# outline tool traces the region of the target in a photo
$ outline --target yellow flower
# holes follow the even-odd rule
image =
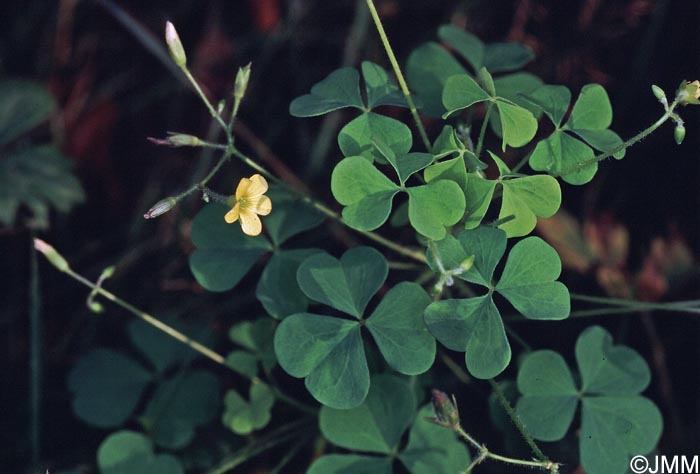
[[[271,212],[272,206],[271,200],[263,194],[268,191],[268,184],[264,177],[258,174],[255,174],[249,178],[243,178],[238,184],[235,195],[235,203],[233,207],[225,216],[225,221],[230,224],[235,222],[240,219],[242,229],[245,234],[252,236],[256,236],[260,234],[262,230],[262,226],[261,221],[258,215],[267,215]]]

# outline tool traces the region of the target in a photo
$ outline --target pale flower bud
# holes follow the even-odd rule
[[[64,272],[68,270],[69,268],[68,262],[50,245],[41,239],[35,238],[34,241],[34,246],[36,250],[44,255],[50,263],[60,271]]]
[[[165,39],[169,49],[170,54],[177,66],[184,69],[186,66],[186,56],[184,48],[177,32],[173,24],[169,20],[166,24],[165,35]]]
[[[251,71],[251,63],[249,63],[241,69],[240,67],[236,76],[234,88],[234,97],[240,101],[244,96],[248,85]]]

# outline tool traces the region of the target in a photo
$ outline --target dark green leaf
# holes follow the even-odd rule
[[[334,71],[312,87],[311,93],[294,99],[290,105],[290,114],[297,117],[307,117],[320,115],[346,107],[355,107],[364,110],[359,88],[359,73],[353,67],[346,67]]]
[[[477,103],[485,101],[490,99],[490,97],[469,74],[460,74],[451,77],[446,81],[442,96],[442,103],[447,112],[443,117],[452,113],[469,107]]]
[[[494,43],[486,44],[484,54],[483,66],[492,73],[515,70],[520,68],[534,59],[534,54],[530,48],[523,44],[514,42],[504,42],[502,43]]]
[[[467,255],[474,255],[475,259],[472,268],[467,272],[459,276],[468,281],[488,287],[492,286],[493,274],[496,266],[505,252],[507,240],[506,235],[503,231],[492,227],[485,227],[483,226],[473,230],[465,230],[458,235],[458,238]]]
[[[477,71],[483,66],[485,48],[483,43],[474,35],[452,25],[443,25],[438,30],[438,35],[441,40],[456,51],[460,55]]]
[[[533,104],[542,110],[551,120],[557,128],[562,125],[562,121],[568,110],[571,99],[571,93],[566,86],[554,85],[544,85],[531,92],[526,94],[525,100]]]
[[[465,229],[474,229],[480,225],[490,205],[497,182],[493,180],[489,180],[482,177],[477,174],[472,173],[468,174],[465,196],[466,204],[466,212]]]
[[[263,236],[253,237],[245,236],[238,224],[228,225],[223,218],[228,209],[218,204],[210,204],[204,206],[193,220],[191,232],[191,238],[193,243],[197,248],[189,259],[190,269],[199,283],[209,291],[225,291],[234,287],[246,274],[260,257],[271,249],[269,242]]]
[[[409,196],[409,220],[414,229],[421,234],[433,240],[441,240],[446,234],[446,228],[457,223],[463,216],[465,209],[465,200],[464,193],[456,182],[448,180],[437,180],[422,186],[411,187],[407,189]]]
[[[117,352],[107,349],[97,349],[80,359],[68,376],[67,384],[68,388],[74,394],[73,405],[73,410],[76,415],[85,422],[98,427],[105,428],[119,426],[129,419],[136,407],[146,386],[152,381],[152,375],[140,365],[131,359]]]
[[[589,146],[564,132],[560,130],[554,132],[551,136],[539,142],[529,159],[529,163],[533,170],[559,174],[563,171],[562,179],[568,183],[577,185],[584,184],[590,181],[596,173],[598,166],[596,162],[574,171],[569,171],[579,164],[595,158],[593,151]]]
[[[307,472],[307,474],[392,474],[392,461],[390,458],[369,456],[353,455],[338,455],[333,454],[323,456],[315,461]]]
[[[246,435],[254,431],[265,427],[269,422],[271,418],[271,410],[273,406],[275,398],[271,389],[264,383],[257,381],[251,384],[249,400],[246,400],[242,397],[234,390],[227,391],[224,400],[225,410],[222,416],[222,423],[237,434]]]
[[[97,451],[97,463],[101,474],[184,474],[184,469],[178,459],[171,455],[154,455],[151,441],[142,434],[131,431],[122,430],[112,434],[103,441]]]
[[[273,210],[265,219],[265,227],[268,232],[273,243],[278,246],[282,244],[290,238],[298,234],[316,227],[322,223],[324,219],[323,214],[301,200],[292,196],[287,192],[276,186],[271,186],[267,194],[273,204]]]
[[[346,157],[355,156],[362,156],[371,161],[383,162],[383,156],[374,143],[379,142],[397,155],[405,155],[412,148],[412,135],[408,126],[398,120],[371,112],[368,112],[357,117],[342,128],[338,135],[338,143],[341,150]]]
[[[384,105],[391,105],[407,107],[405,98],[395,82],[388,74],[384,68],[370,61],[363,61],[361,66],[367,94],[367,104],[369,109]]]
[[[407,63],[407,73],[409,86],[416,92],[418,97],[422,102],[421,112],[432,117],[441,117],[446,111],[442,101],[443,89],[448,78],[457,74],[466,74],[465,70],[453,56],[437,43],[431,42],[420,46],[410,54]]]
[[[55,100],[44,87],[37,83],[27,81],[11,80],[2,80],[0,84],[0,128],[0,147],[26,133],[47,119],[55,107]]]

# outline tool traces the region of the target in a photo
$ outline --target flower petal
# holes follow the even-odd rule
[[[246,197],[250,199],[255,197],[260,196],[265,193],[268,189],[268,184],[265,178],[259,174],[255,174],[248,179],[251,183],[247,190]]]
[[[226,213],[224,217],[226,222],[229,224],[236,222],[239,218],[240,210],[240,206],[238,202],[236,202],[232,209]]]
[[[242,178],[239,183],[236,189],[235,197],[237,201],[238,201],[249,194],[249,189],[251,185],[251,179],[246,178]]]
[[[260,218],[253,212],[247,209],[240,213],[241,226],[244,233],[250,236],[256,236],[260,234],[262,230],[262,226]]]
[[[262,215],[266,215],[270,214],[272,208],[272,204],[270,198],[266,196],[262,195],[248,200],[248,209],[257,214]]]

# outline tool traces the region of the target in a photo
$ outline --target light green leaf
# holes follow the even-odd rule
[[[491,287],[495,268],[505,252],[507,241],[505,233],[498,229],[491,227],[486,227],[482,226],[475,229],[462,231],[458,236],[458,238],[467,255],[475,255],[474,264],[470,270],[458,277],[486,287]]]
[[[415,92],[422,103],[421,112],[426,115],[433,117],[441,117],[446,111],[442,101],[443,89],[448,78],[457,74],[466,74],[465,70],[453,56],[440,45],[430,41],[418,47],[410,54],[407,63],[407,77],[410,88]]]
[[[408,188],[409,200],[409,219],[414,229],[421,234],[433,240],[441,240],[446,235],[446,227],[456,224],[463,216],[465,209],[465,200],[464,193],[456,182],[447,180],[438,180],[426,185]]]
[[[375,142],[379,142],[393,151],[397,155],[406,155],[412,147],[412,135],[408,126],[398,120],[371,112],[367,112],[357,117],[342,128],[338,135],[338,143],[341,150],[346,157],[355,156],[362,156],[371,161],[383,162],[383,156],[376,148]]]
[[[497,226],[505,231],[508,237],[517,237],[527,235],[534,229],[537,222],[537,217],[551,217],[559,208],[561,201],[561,191],[557,180],[548,175],[538,175],[500,181],[503,189],[502,205],[499,216],[499,220],[513,214],[516,218]]]
[[[423,321],[423,312],[430,302],[430,298],[418,284],[411,282],[401,282],[389,291],[367,321],[365,325],[374,338],[382,354],[392,368],[403,374],[410,375],[416,375],[425,372],[432,366],[435,356],[435,340],[428,331]]]
[[[425,312],[425,322],[430,332],[444,345],[452,350],[465,351],[466,367],[474,377],[482,379],[492,378],[501,373],[509,364],[511,357],[511,350],[505,332],[501,317],[490,295],[465,299],[454,299],[439,301],[430,304]]]
[[[307,472],[307,474],[392,474],[392,461],[390,458],[369,456],[353,455],[348,454],[344,455],[331,454],[323,456],[315,461]]]
[[[324,79],[313,86],[309,94],[294,99],[290,105],[290,114],[297,117],[308,117],[322,115],[326,113],[346,107],[353,107],[364,110],[364,105],[361,98],[359,87],[359,73],[351,66],[333,71]]]
[[[483,178],[477,174],[469,173],[467,179],[467,183],[465,195],[466,205],[466,212],[465,229],[475,229],[482,221],[490,205],[497,182]]]
[[[256,296],[268,313],[276,319],[282,319],[291,314],[307,311],[308,305],[308,299],[300,289],[296,279],[298,267],[305,259],[314,254],[322,251],[318,249],[297,249],[293,250],[275,252],[261,274],[256,291]]]
[[[589,84],[583,87],[572,110],[571,114],[566,124],[566,128],[571,130],[586,129],[597,129],[599,130],[608,128],[612,122],[612,107],[606,91],[604,87],[598,84]]]
[[[434,160],[434,155],[427,153],[422,153],[416,152],[403,155],[396,155],[396,153],[384,144],[382,140],[378,139],[372,141],[376,148],[395,170],[402,186],[403,186],[409,177],[418,171],[422,170]]]
[[[409,425],[414,413],[416,401],[408,384],[403,380],[397,377],[386,375],[380,375],[372,378],[371,387],[366,399],[360,406],[347,410],[340,410],[327,407],[322,407],[319,418],[319,425],[322,433],[328,440],[336,445],[352,450],[390,454],[397,446],[404,431]]]
[[[467,108],[477,103],[491,99],[488,93],[482,89],[476,81],[469,74],[459,74],[451,77],[446,81],[442,96],[442,103],[447,112],[443,117],[449,115],[458,110]]]
[[[537,121],[530,111],[520,106],[505,102],[499,99],[496,104],[500,117],[502,132],[503,132],[502,149],[505,150],[506,144],[517,148],[525,145],[531,141],[537,130]]]
[[[273,209],[271,213],[265,217],[265,227],[270,236],[273,243],[277,246],[281,245],[290,238],[298,234],[316,227],[323,222],[324,216],[318,211],[301,200],[290,195],[290,193],[277,186],[271,186],[267,194],[271,200],[273,205]]]
[[[225,222],[224,216],[228,210],[223,206],[214,203],[204,206],[193,220],[191,232],[191,239],[197,249],[192,254],[189,259],[190,268],[197,281],[205,288],[210,291],[226,291],[234,287],[252,267],[259,258],[272,248],[269,243],[263,236],[253,237],[245,236],[238,224],[230,225]]]
[[[452,25],[442,25],[438,30],[438,36],[444,43],[452,48],[460,55],[477,71],[483,66],[485,47],[482,41],[470,33]]]
[[[441,273],[441,270],[437,262],[438,257],[444,270],[451,270],[459,267],[464,260],[469,256],[464,249],[459,241],[451,234],[447,234],[443,240],[433,242],[428,247],[426,254],[427,261],[430,268],[437,273]]]
[[[571,93],[566,86],[558,85],[544,85],[531,92],[526,94],[525,99],[526,100],[540,109],[548,116],[556,127],[561,126],[562,121],[568,110],[571,99]]]
[[[391,181],[364,158],[357,156],[346,158],[336,165],[331,178],[331,190],[336,200],[345,207],[342,214],[345,221],[349,226],[359,230],[374,230],[383,224],[388,218],[391,211],[393,197],[399,190],[398,186]]]
[[[229,367],[248,378],[255,378],[258,374],[258,358],[249,352],[241,350],[237,350],[229,353],[226,357],[225,363]]]
[[[634,350],[625,346],[614,346],[611,335],[605,330],[597,325],[586,329],[579,337],[576,344],[576,357],[582,378],[582,388],[586,393],[595,394],[622,394],[627,395],[640,393],[648,386],[651,376],[648,366],[642,357]]]
[[[293,377],[306,378],[306,387],[318,401],[333,408],[346,409],[355,407],[362,403],[366,396],[370,385],[369,374],[358,322],[306,313],[300,313],[285,318],[279,325],[275,334],[274,343],[275,350],[280,366]]]
[[[260,361],[265,369],[269,370],[275,366],[277,362],[274,354],[273,345],[273,341],[275,326],[275,322],[267,317],[262,317],[252,321],[243,321],[233,325],[229,331],[229,337],[233,342],[246,349],[251,353]]]
[[[55,101],[46,88],[37,83],[17,80],[2,80],[0,84],[0,146],[4,145],[26,133],[47,119],[55,107]]]
[[[97,452],[97,463],[101,474],[184,474],[184,469],[178,459],[171,455],[154,455],[151,441],[143,435],[132,431],[123,430],[110,434],[100,445]]]
[[[623,144],[623,140],[616,133],[609,129],[597,130],[575,129],[573,132],[595,149],[605,152],[615,149]],[[626,148],[624,148],[612,155],[614,158],[619,159],[625,158]]]
[[[222,416],[222,420],[223,424],[237,434],[246,435],[254,431],[264,428],[269,422],[271,418],[271,410],[274,404],[275,397],[272,391],[264,382],[255,381],[251,384],[248,401],[242,397],[234,390],[227,391],[224,400],[225,410]]]
[[[362,317],[365,308],[370,299],[378,290],[384,282],[388,273],[388,264],[381,253],[371,247],[355,247],[345,252],[339,260],[325,253],[319,253],[307,258],[300,266],[297,273],[297,280],[302,291],[312,300],[328,305],[358,318]]]
[[[453,181],[458,184],[463,191],[467,192],[467,172],[463,157],[457,157],[434,164],[428,167],[424,171],[424,178],[427,184],[428,183],[442,179],[445,179]]]
[[[623,474],[627,472],[631,455],[642,455],[650,452],[657,445],[663,426],[662,416],[655,404],[644,397],[635,396],[633,397],[587,397],[583,399],[583,408],[581,420],[580,449],[581,462],[587,473],[594,474]]]
[[[154,377],[138,363],[120,353],[107,349],[97,349],[81,358],[69,374],[67,381],[67,386],[74,396],[72,405],[75,415],[88,424],[102,428],[116,427],[121,425],[130,418],[138,403],[144,390]]]
[[[539,237],[529,237],[517,243],[510,252],[500,280],[496,286],[496,291],[506,297],[515,308],[526,317],[532,319],[565,319],[570,313],[570,298],[568,290],[561,282],[555,281],[561,273],[561,262],[556,251]]]
[[[547,350],[540,350],[529,354],[524,360],[518,372],[518,389],[523,395],[517,402],[517,412],[527,430],[536,438],[545,441],[559,441],[565,436],[574,417],[579,398],[577,389],[574,383],[573,377],[563,358],[558,353]],[[546,383],[541,382],[546,379]]]
[[[555,131],[551,136],[539,142],[529,159],[530,166],[537,171],[559,174],[593,158],[594,154],[592,149],[584,143],[561,131]],[[564,181],[570,184],[580,185],[589,182],[597,172],[598,164],[594,162],[578,170],[567,173],[561,176]]]
[[[432,405],[425,405],[418,413],[410,432],[408,444],[403,452],[399,454],[399,459],[412,474],[455,474],[470,464],[471,460],[469,453],[465,445],[458,440],[454,432],[429,422],[425,419],[434,416]]]
[[[461,153],[464,147],[464,145],[456,139],[454,127],[448,125],[444,125],[441,132],[435,140],[432,147],[431,151],[435,156],[436,159],[440,159],[456,153]]]
[[[405,98],[394,80],[388,74],[384,68],[370,61],[363,61],[361,66],[367,95],[367,104],[369,109],[384,105],[392,105],[406,107],[407,105]]]

